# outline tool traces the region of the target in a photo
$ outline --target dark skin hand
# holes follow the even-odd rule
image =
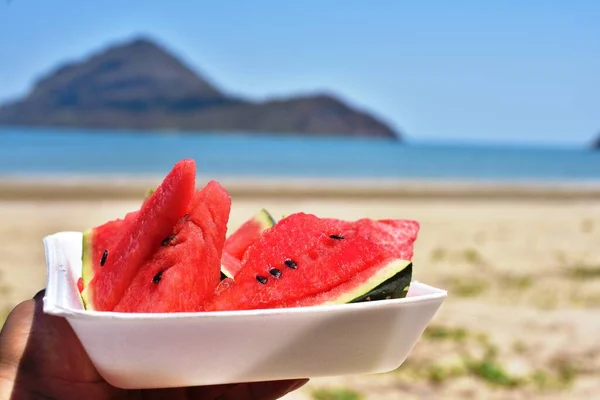
[[[167,399],[171,400],[188,399],[217,400],[268,400],[277,399],[305,384],[307,380],[249,383],[229,385],[151,390],[125,390],[116,388],[108,384],[97,372],[67,321],[62,318],[44,314],[42,310],[42,302],[44,291],[37,294],[33,299],[25,301],[12,310],[0,334],[0,399],[56,399],[73,400],[86,399],[90,400],[111,399]]]

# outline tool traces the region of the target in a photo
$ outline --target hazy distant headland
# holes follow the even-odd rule
[[[42,126],[111,129],[233,132],[238,131],[286,134],[329,135],[400,139],[400,134],[384,122],[372,115],[352,107],[330,94],[295,97],[258,102],[226,94],[162,47],[147,38],[139,38],[107,48],[84,60],[63,65],[38,80],[31,91],[24,97],[0,106],[0,126]]]

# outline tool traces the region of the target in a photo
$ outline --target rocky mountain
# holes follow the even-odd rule
[[[0,125],[77,127],[111,129],[149,129],[187,131],[250,131],[283,134],[287,133],[345,135],[399,139],[400,135],[384,122],[327,94],[297,97],[259,102],[228,95],[187,66],[164,48],[144,37],[109,48],[81,61],[64,65],[38,80],[31,91],[23,98],[0,106]]]

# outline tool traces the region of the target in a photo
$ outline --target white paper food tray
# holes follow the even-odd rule
[[[446,291],[417,282],[412,283],[407,298],[351,304],[300,308],[199,313],[140,314],[84,311],[76,284],[81,274],[82,233],[78,232],[60,232],[44,238],[47,264],[47,285],[44,300],[44,313],[66,317],[98,371],[110,384],[123,388],[159,388],[218,384],[389,372],[401,366],[446,297]]]

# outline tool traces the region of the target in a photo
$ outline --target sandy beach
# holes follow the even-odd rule
[[[288,186],[284,191],[268,185],[258,189],[246,181],[230,184],[233,201],[230,228],[234,228],[263,206],[276,217],[298,211],[348,219],[366,218],[416,218],[421,224],[421,232],[415,250],[415,279],[447,289],[449,297],[405,364],[396,371],[381,375],[315,379],[299,392],[286,396],[287,400],[432,399],[588,399],[600,397],[600,258],[600,191],[595,187],[517,187],[429,185],[414,183],[410,190],[398,185],[334,190],[335,185]],[[57,231],[83,229],[120,216],[137,207],[148,182],[63,182],[59,190],[51,183],[13,181],[0,181],[0,306],[4,314],[20,301],[33,295],[45,285],[45,268],[42,237]]]

